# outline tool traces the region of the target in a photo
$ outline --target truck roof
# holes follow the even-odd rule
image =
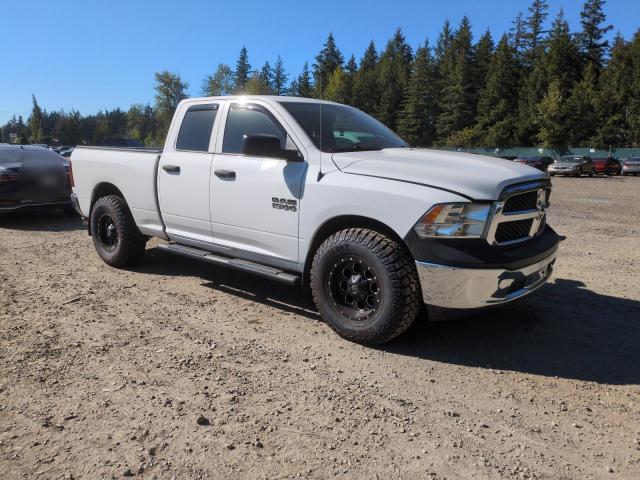
[[[264,100],[274,102],[285,101],[292,102],[315,103],[343,105],[338,103],[334,102],[303,97],[287,96],[261,95],[231,95],[229,96],[196,97],[193,97],[180,101],[186,103],[211,100],[252,101],[250,100]]]

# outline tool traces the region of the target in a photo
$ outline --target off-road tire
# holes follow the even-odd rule
[[[113,267],[120,268],[129,266],[137,262],[142,256],[145,250],[147,237],[141,234],[136,225],[129,208],[124,199],[115,195],[109,195],[98,199],[92,208],[90,221],[93,243],[98,254],[104,262]],[[99,233],[99,220],[105,216],[110,217],[117,232],[117,243],[109,248],[101,241]]]
[[[385,343],[406,331],[416,319],[422,304],[420,285],[414,261],[404,245],[378,232],[363,228],[350,228],[333,234],[323,242],[315,253],[311,267],[310,282],[314,301],[324,321],[343,338],[362,344],[373,345]],[[353,320],[340,312],[331,294],[330,274],[336,263],[350,254],[362,258],[372,267],[380,284],[380,301],[377,308],[370,318],[362,320]]]

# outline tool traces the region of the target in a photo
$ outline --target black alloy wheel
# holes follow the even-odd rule
[[[342,315],[353,320],[366,320],[376,313],[380,305],[381,293],[381,287],[377,275],[372,266],[367,263],[364,259],[356,255],[346,255],[336,261],[329,273],[329,292],[335,307]]]

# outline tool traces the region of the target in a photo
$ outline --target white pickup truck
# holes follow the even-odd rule
[[[410,148],[403,140],[373,118],[356,109],[335,103],[290,97],[242,96],[185,99],[178,105],[163,149],[79,147],[72,153],[73,200],[79,213],[88,219],[89,232],[99,256],[109,265],[123,268],[141,259],[149,236],[167,240],[156,248],[183,256],[252,273],[293,285],[310,286],[322,318],[341,336],[360,343],[375,344],[386,342],[409,328],[424,304],[455,309],[469,309],[504,303],[526,295],[541,286],[550,277],[559,239],[545,221],[551,185],[547,175],[533,168],[505,160],[462,153]]]

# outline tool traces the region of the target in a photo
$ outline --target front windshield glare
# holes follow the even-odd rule
[[[279,102],[291,114],[318,148],[322,151],[328,153],[347,152],[407,147],[407,143],[382,124],[370,116],[354,108],[335,104],[286,101]]]

